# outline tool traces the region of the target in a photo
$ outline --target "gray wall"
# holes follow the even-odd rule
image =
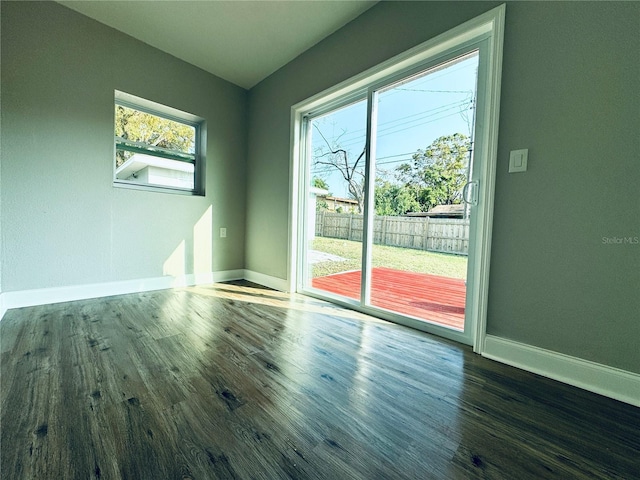
[[[640,35],[640,3],[512,2],[507,6],[497,184],[490,283],[488,333],[627,370],[640,373],[640,245],[606,245],[602,237],[640,237],[640,202],[638,198],[640,137]],[[494,7],[494,2],[390,2],[379,4],[250,90],[246,262],[247,269],[280,278],[287,277],[287,232],[290,106]],[[509,150],[529,147],[529,171],[524,174],[507,174]]]
[[[640,3],[553,3],[549,4],[508,4],[499,145],[499,171],[497,179],[495,217],[490,285],[488,333],[640,373],[640,245],[603,244],[603,237],[640,237],[640,34]],[[530,169],[525,175],[508,175],[506,166],[509,149],[529,147]]]
[[[163,276],[167,259],[174,258],[169,273],[200,273],[244,268],[245,191],[247,94],[246,91],[55,3],[2,2],[2,163],[1,167],[2,283],[3,292],[145,278]],[[206,197],[195,197],[117,188],[112,187],[114,90],[120,90],[203,117],[207,122]],[[217,234],[220,225],[228,228],[228,238],[220,239]]]

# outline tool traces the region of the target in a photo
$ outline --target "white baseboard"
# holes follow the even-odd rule
[[[289,292],[289,283],[287,280],[263,274],[249,270],[244,270],[245,274],[244,279],[279,291],[285,292]]]
[[[173,288],[207,284],[225,281],[244,279],[244,269],[226,271],[210,272],[203,274],[189,274],[176,277],[169,276],[113,282],[38,289],[0,293],[0,320],[5,313],[9,309],[87,299]]]
[[[237,280],[241,280],[245,279],[245,269],[237,269],[235,270],[230,270],[217,272],[213,272],[212,276],[211,281],[207,282],[197,282],[196,285],[200,285],[210,283],[215,283],[229,281]]]
[[[633,405],[640,407],[640,374],[634,373],[529,345],[495,336],[487,335],[482,356],[559,381]]]

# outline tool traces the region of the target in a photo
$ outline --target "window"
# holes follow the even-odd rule
[[[202,183],[202,151],[201,132],[203,123],[201,119],[193,115],[131,95],[116,91],[115,98],[114,136],[115,146],[114,185],[160,191],[168,191],[176,193],[203,194]]]

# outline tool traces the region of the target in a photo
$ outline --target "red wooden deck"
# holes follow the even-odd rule
[[[371,295],[372,305],[388,310],[461,330],[464,328],[464,319],[466,287],[464,280],[440,276],[400,271],[387,268],[377,267],[372,269],[372,286]],[[314,288],[348,297],[356,300],[360,298],[361,271],[351,271],[327,276],[314,278],[311,283]]]

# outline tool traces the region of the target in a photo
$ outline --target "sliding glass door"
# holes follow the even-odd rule
[[[470,179],[478,61],[478,51],[464,55],[372,91],[373,115],[372,119],[371,164],[373,194],[371,198],[372,220],[370,279],[366,304],[371,306],[457,330],[464,331],[470,213],[471,207],[464,202],[463,191]]]
[[[369,78],[358,78],[352,85],[311,100],[297,111],[296,133],[299,146],[299,183],[297,228],[296,289],[303,293],[329,300],[389,320],[442,335],[472,345],[481,294],[486,296],[486,279],[480,269],[488,262],[488,235],[492,192],[484,188],[494,174],[495,157],[489,162],[489,148],[495,148],[495,126],[490,122],[497,117],[497,104],[491,94],[497,70],[490,65],[490,22],[471,34],[460,35],[460,41],[432,48],[434,55],[416,54],[417,61],[400,60],[399,66],[382,68]],[[480,291],[479,279],[485,280],[485,292]],[[483,240],[478,250],[477,239]]]
[[[366,123],[367,107],[366,99],[356,99],[317,116],[308,118],[305,122],[307,144],[306,159],[306,208],[303,264],[304,286],[347,300],[359,301],[361,294],[361,270],[363,255],[363,217],[364,207]]]

